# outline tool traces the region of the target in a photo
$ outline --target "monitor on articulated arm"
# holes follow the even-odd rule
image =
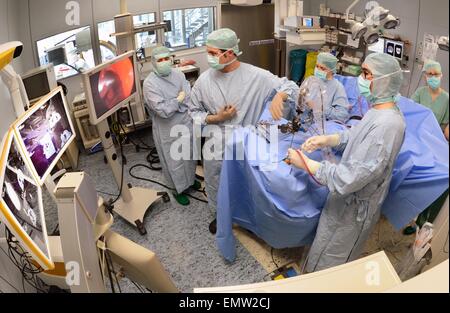
[[[49,250],[49,245],[42,202],[42,192],[38,183],[34,178],[28,166],[24,152],[11,129],[6,135],[0,148],[0,221],[4,223],[19,244],[44,270],[53,269],[54,265],[51,259],[51,254]]]

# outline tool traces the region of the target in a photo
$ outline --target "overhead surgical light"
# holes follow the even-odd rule
[[[377,28],[373,27],[370,27],[364,36],[364,38],[365,42],[369,45],[373,44],[377,42],[379,38],[379,33]]]
[[[381,21],[381,25],[382,25],[384,29],[394,29],[400,25],[400,20],[396,18],[391,14],[388,14],[386,18]]]
[[[400,20],[391,14],[389,10],[383,7],[379,6],[375,6],[369,9],[366,9],[365,14],[366,17],[363,23],[349,19],[350,10],[361,0],[354,0],[352,4],[348,8],[346,11],[346,23],[349,25],[353,40],[363,38],[367,44],[372,44],[377,42],[380,36],[381,32],[385,29],[394,29],[400,25]]]
[[[359,22],[351,20],[347,21],[345,21],[349,24],[351,33],[352,33],[352,39],[355,40],[360,38],[364,36],[366,33],[368,29],[365,25]]]
[[[349,7],[346,11],[346,21],[345,21],[349,26],[350,30],[352,34],[352,39],[355,40],[360,38],[366,34],[367,30],[367,26],[366,26],[362,23],[352,20],[351,21],[349,17],[350,11],[359,1],[360,0],[355,0]]]
[[[441,36],[438,40],[438,42],[437,42],[440,49],[445,51],[449,51],[449,36]]]
[[[388,16],[390,11],[380,6],[376,6],[369,10],[366,10],[366,20],[369,19],[371,20],[372,24],[377,24]]]

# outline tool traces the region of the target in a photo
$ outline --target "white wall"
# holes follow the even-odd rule
[[[17,4],[15,1],[7,0],[0,0],[0,43],[5,43],[9,41],[17,40],[19,39],[18,26],[18,20],[17,20],[19,9]],[[2,113],[0,116],[0,137],[3,137],[3,135],[7,129],[10,123],[14,122],[14,112],[12,106],[10,97],[5,85],[0,78],[0,109]],[[21,59],[15,59],[12,64],[19,74],[22,70],[22,64]]]
[[[19,15],[19,8],[16,2],[12,0],[0,0],[0,43],[5,43],[9,41],[18,40],[19,38],[19,23],[17,18]],[[15,119],[15,115],[9,93],[1,78],[0,80],[0,138],[2,138],[9,126]],[[15,69],[20,74],[22,70],[22,56],[21,58],[14,60],[12,64]]]
[[[420,65],[415,62],[416,54],[419,44],[422,42],[424,33],[430,33],[436,35],[449,35],[449,0],[378,0],[379,4],[388,9],[401,20],[401,25],[391,33],[400,34],[403,40],[408,40],[412,42],[411,50],[409,54],[410,58],[408,65],[413,74],[408,76],[411,83],[411,88],[407,88],[403,94],[406,95],[407,89],[409,89],[409,96],[413,93],[418,83],[421,78]],[[344,13],[352,1],[334,0],[324,0],[320,1],[314,0],[307,0],[309,3],[310,14],[318,15],[320,3],[324,3],[330,8],[332,12],[340,13]],[[448,75],[449,71],[448,64],[448,52],[439,51],[437,59],[442,65],[444,74],[442,84],[444,89],[448,90],[449,84]],[[361,17],[367,1],[362,1],[351,10],[357,15]]]

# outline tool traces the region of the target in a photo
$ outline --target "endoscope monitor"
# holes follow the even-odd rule
[[[24,252],[28,252],[33,259],[45,270],[53,269],[54,265],[51,259],[42,202],[42,192],[38,183],[34,180],[33,176],[28,167],[19,144],[14,134],[13,130],[10,130],[5,137],[1,146],[0,157],[0,220],[4,223],[11,233],[18,241]]]
[[[60,87],[58,87],[38,102],[21,118],[14,124],[15,132],[24,151],[30,162],[32,173],[41,186],[44,184],[45,180],[51,173],[53,169],[75,137],[75,133],[73,125],[68,112],[65,98]]]
[[[126,103],[136,96],[138,88],[136,67],[135,64],[135,56],[134,52],[129,52],[103,64],[84,74],[84,83],[88,105],[90,110],[91,123],[95,126],[120,109]]]

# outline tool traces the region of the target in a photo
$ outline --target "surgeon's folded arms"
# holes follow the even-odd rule
[[[206,121],[207,124],[219,124],[230,120],[234,118],[237,114],[237,110],[235,106],[233,105],[227,105],[222,108],[222,110],[221,108],[217,114],[211,114],[207,116]]]
[[[186,92],[184,91],[180,91],[179,96],[178,94],[177,100],[179,103],[183,103],[184,99],[185,101],[186,96]]]

